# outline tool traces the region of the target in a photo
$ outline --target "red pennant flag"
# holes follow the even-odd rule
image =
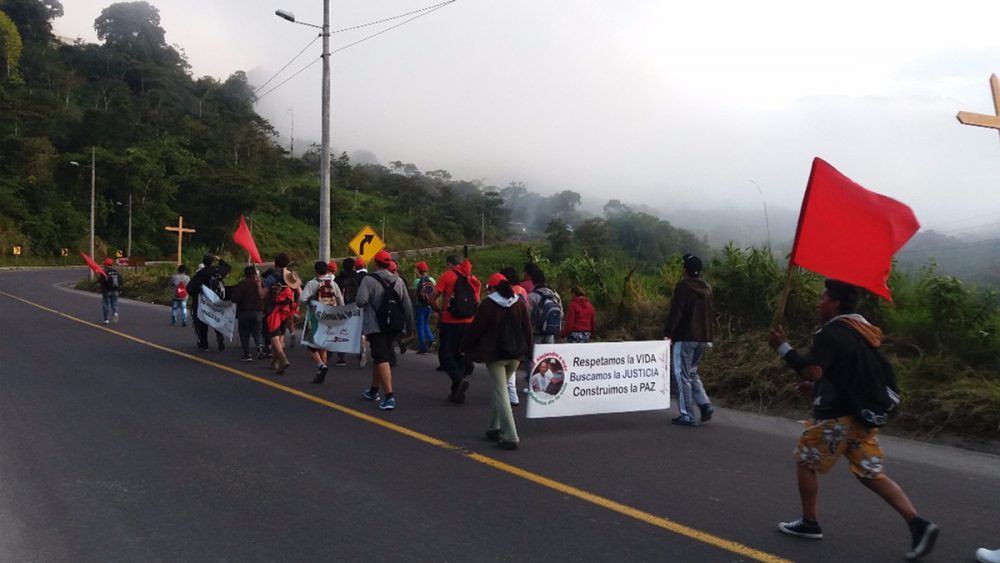
[[[81,251],[80,253],[88,265],[94,272],[100,276],[106,276],[107,275],[103,269],[89,256],[85,253]]]
[[[907,206],[895,200],[868,190],[848,178],[822,159],[815,157],[802,206],[790,263],[823,275],[862,287],[891,301],[891,296],[887,284],[892,257],[916,232],[920,226],[912,210]]]
[[[260,257],[257,247],[248,228],[243,215],[241,214],[240,222],[239,226],[233,235],[233,240],[248,252],[252,261],[256,264],[262,264],[263,262]]]

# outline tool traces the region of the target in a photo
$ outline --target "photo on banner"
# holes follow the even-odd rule
[[[670,364],[669,341],[657,341],[608,343],[536,345],[529,372],[528,400],[526,417],[537,418],[666,409],[670,408]]]
[[[333,306],[311,301],[306,309],[305,320],[300,339],[302,344],[312,348],[325,349],[332,352],[345,353],[360,353],[363,313],[354,303],[341,306]]]

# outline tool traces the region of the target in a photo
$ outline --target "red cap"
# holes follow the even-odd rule
[[[328,263],[328,272],[331,273],[336,273],[338,270],[338,265],[336,261],[331,259]]]
[[[374,255],[374,260],[380,264],[387,265],[392,262],[392,258],[388,251],[381,250]]]
[[[488,278],[487,287],[497,287],[500,283],[504,281],[508,281],[506,277],[499,273],[495,273]]]
[[[427,272],[429,268],[426,262],[420,261],[422,262],[417,262],[415,265],[416,270],[420,272]]]
[[[388,270],[391,272],[397,272],[398,267],[396,262],[394,261],[390,261],[388,266]]]
[[[361,256],[354,258],[355,268],[364,268],[366,264],[364,259]]]
[[[110,258],[105,258],[103,262],[103,265],[106,266],[112,266],[113,264],[113,260]]]

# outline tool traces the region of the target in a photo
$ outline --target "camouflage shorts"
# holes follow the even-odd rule
[[[851,416],[847,416],[834,419],[806,421],[794,453],[797,463],[821,473],[826,473],[842,455],[847,457],[850,464],[850,471],[858,477],[866,479],[884,479],[883,468],[884,455],[877,438],[877,430],[864,427]]]

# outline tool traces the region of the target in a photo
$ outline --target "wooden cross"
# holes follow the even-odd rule
[[[995,73],[990,78],[991,87],[994,103],[996,115],[981,114],[966,112],[958,112],[957,119],[963,124],[977,126],[1000,130],[1000,80]]]
[[[178,227],[168,226],[164,227],[166,231],[178,232],[177,255],[177,265],[180,266],[182,262],[182,241],[184,233],[193,233],[197,230],[183,227],[183,216],[179,216]]]

